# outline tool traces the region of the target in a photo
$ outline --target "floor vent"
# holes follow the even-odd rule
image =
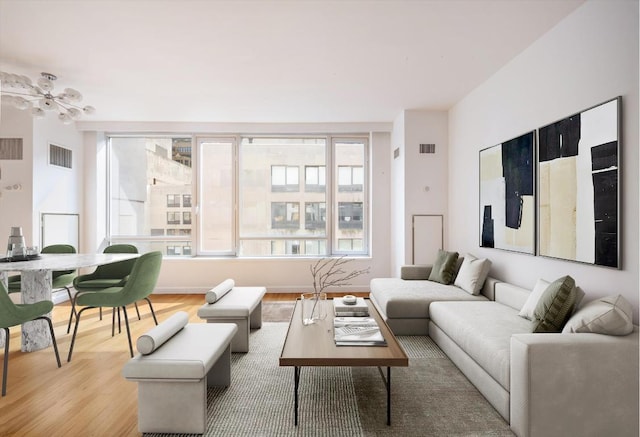
[[[431,143],[427,144],[420,144],[419,147],[419,153],[424,154],[434,154],[435,152],[435,144]]]
[[[57,166],[72,169],[72,150],[52,144],[50,144],[49,160],[49,164]]]
[[[0,160],[23,160],[23,138],[0,138]]]

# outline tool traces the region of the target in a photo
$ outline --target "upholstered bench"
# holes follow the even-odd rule
[[[178,312],[165,321],[137,339],[137,348],[140,353],[126,363],[122,372],[125,379],[138,382],[138,428],[140,432],[177,433],[202,433],[206,432],[207,414],[207,386],[229,386],[231,381],[231,341],[237,330],[235,324],[188,324],[188,316],[186,312]]]
[[[232,352],[249,352],[249,337],[250,329],[260,328],[262,324],[262,299],[266,292],[266,287],[236,287],[233,280],[227,279],[207,292],[205,298],[206,302],[197,312],[198,316],[208,323],[233,323],[237,325],[238,331],[232,342]]]

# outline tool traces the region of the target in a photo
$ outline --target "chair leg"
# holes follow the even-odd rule
[[[115,317],[116,309],[114,306],[112,309],[112,337],[114,337],[115,333]]]
[[[82,309],[77,313],[76,320],[69,351],[68,358],[67,362],[70,362],[72,355],[75,339],[77,334],[81,313],[88,309],[94,308],[96,307],[86,307]]]
[[[125,323],[127,334],[130,352],[130,355],[133,359],[134,353],[133,355],[133,350],[131,338],[129,325],[128,318],[125,305],[122,308],[124,315]]]
[[[59,368],[61,367],[61,363],[58,350],[57,344],[53,327],[52,322],[50,318],[45,316],[41,316],[33,320],[41,319],[46,320],[49,326],[49,328],[53,344],[55,354],[57,362]]]
[[[139,320],[141,320],[139,309],[136,301],[135,303],[134,303],[138,319]]]
[[[158,323],[154,310],[152,306],[152,304],[149,298],[147,297],[143,298],[146,300],[150,308],[150,310],[152,314],[155,324],[156,325],[158,325]]]
[[[7,376],[8,369],[9,347],[9,342],[10,338],[9,333],[9,328],[2,328],[5,333],[5,344],[3,369],[2,392],[3,398],[6,394]]]
[[[99,310],[99,320],[102,320],[103,316],[102,311],[102,307],[100,307]]]
[[[68,288],[66,289],[68,290],[72,308],[70,313],[67,330],[67,334],[71,333],[70,332],[71,324],[74,316],[77,317],[77,312],[75,308],[75,304],[78,293],[77,291],[75,296],[72,297],[70,292]]]

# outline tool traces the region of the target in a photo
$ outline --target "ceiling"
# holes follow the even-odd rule
[[[26,75],[35,80],[43,70],[57,75],[56,90],[71,86],[84,94],[84,103],[96,107],[97,113],[86,119],[97,121],[288,122],[390,122],[404,109],[448,109],[578,7],[584,0],[551,0],[309,1],[226,1],[130,0],[62,1],[0,0],[0,70]]]

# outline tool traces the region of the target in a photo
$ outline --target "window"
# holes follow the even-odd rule
[[[362,203],[356,202],[340,202],[338,207],[339,209],[339,229],[362,229]]]
[[[167,246],[166,250],[166,254],[169,256],[177,256],[181,255],[181,248],[182,247],[170,245],[172,246]]]
[[[338,166],[338,188],[340,192],[355,191],[362,191],[363,189],[364,175],[362,166]]]
[[[296,166],[291,166],[273,165],[271,168],[271,190],[274,192],[294,192],[299,191],[299,168]]]
[[[310,230],[314,230],[319,229],[324,230],[326,227],[326,202],[311,202],[305,204],[305,229]]]
[[[191,194],[184,194],[182,195],[183,207],[188,208],[192,207],[191,199],[192,200]]]
[[[186,225],[190,225],[191,223],[191,212],[185,211],[186,212],[182,212],[182,223]]]
[[[176,194],[168,194],[167,197],[167,207],[180,207],[180,196]]]
[[[328,135],[290,136],[201,136],[194,139],[176,136],[113,136],[109,138],[109,236],[111,241],[135,243],[142,251],[161,250],[174,256],[212,255],[223,256],[250,256],[343,255],[368,253],[368,193],[368,141],[366,136],[336,137]],[[192,143],[196,153],[192,156]]]
[[[186,256],[191,256],[192,254],[191,250],[191,246],[183,246],[182,249],[182,254]]]
[[[178,212],[167,212],[167,224],[180,224],[180,213]]]
[[[325,192],[326,188],[326,166],[305,166],[305,192]]]
[[[273,202],[271,205],[272,215],[271,225],[273,229],[296,229],[300,227],[299,212],[299,203]]]
[[[199,180],[198,203],[200,211],[198,218],[198,253],[210,255],[236,255],[236,194],[237,188],[235,183],[236,177],[236,139],[218,138],[198,138],[199,160]]]

